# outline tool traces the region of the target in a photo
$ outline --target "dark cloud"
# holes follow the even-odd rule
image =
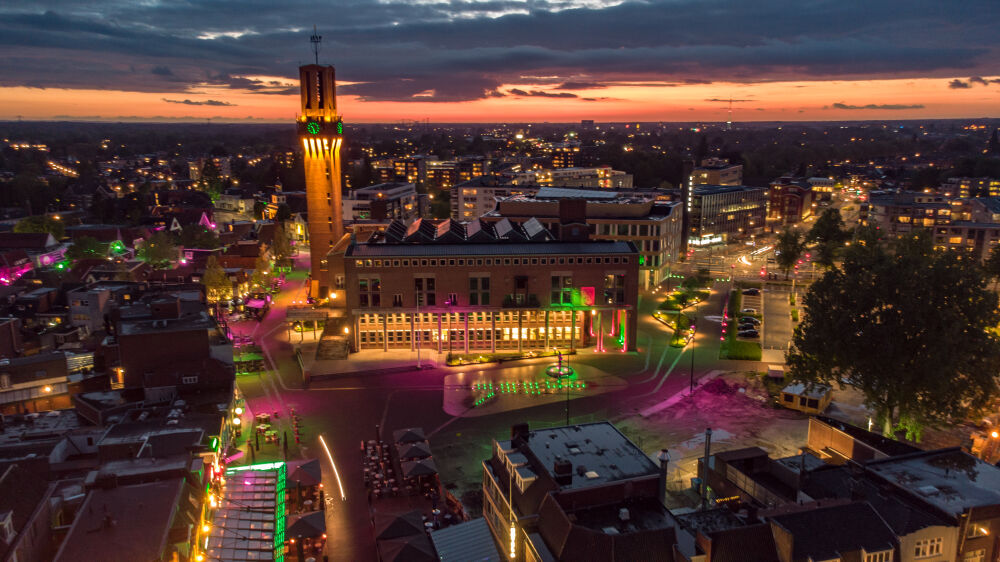
[[[840,102],[831,104],[834,109],[851,110],[897,110],[922,109],[926,106],[922,104],[913,104],[909,105],[905,104],[878,104],[856,105],[851,105]]]
[[[218,100],[209,100],[197,101],[188,99],[180,100],[174,100],[165,98],[161,98],[166,102],[174,104],[179,104],[197,106],[235,106],[236,104]]]
[[[551,92],[536,90],[527,91],[520,89],[509,89],[507,94],[522,97],[535,97],[558,98],[578,98],[578,95],[568,92]]]
[[[608,88],[607,84],[592,82],[581,82],[567,81],[554,87],[554,89],[561,90],[573,90],[596,89]]]
[[[986,86],[993,84],[1000,84],[1000,78],[985,78],[981,76],[973,76],[968,79],[968,82],[963,82],[957,78],[949,83],[949,88],[962,89],[969,88],[974,84],[978,84]]]
[[[739,103],[746,102],[750,102],[755,100],[745,99],[740,99],[718,98],[710,98],[703,101],[710,102]]]
[[[0,86],[116,89],[188,95],[206,84],[262,94],[294,94],[298,65],[312,61],[309,49],[310,21],[322,22],[321,62],[336,62],[339,79],[358,83],[340,90],[368,100],[429,101],[418,93],[432,91],[431,101],[458,101],[496,96],[499,85],[528,83],[554,90],[589,89],[624,83],[656,87],[735,80],[747,83],[788,79],[809,80],[902,77],[948,78],[992,74],[1000,57],[1000,36],[994,32],[998,13],[996,0],[969,0],[943,8],[938,0],[886,0],[861,6],[847,2],[804,3],[794,0],[765,0],[735,3],[725,0],[509,0],[410,2],[403,0],[352,0],[320,4],[304,0],[265,3],[236,0],[221,10],[218,3],[54,0],[13,0],[0,6]],[[538,82],[517,81],[520,76],[546,77]]]

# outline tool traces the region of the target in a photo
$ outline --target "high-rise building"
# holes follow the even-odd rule
[[[313,64],[300,66],[301,114],[298,119],[298,133],[303,144],[311,262],[311,275],[310,294],[314,296],[326,295],[330,285],[330,269],[327,263],[327,254],[344,235],[342,208],[340,149],[343,137],[343,124],[336,110],[335,71],[333,66]]]

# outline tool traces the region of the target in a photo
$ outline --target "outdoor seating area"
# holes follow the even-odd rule
[[[290,559],[304,561],[321,559],[327,538],[325,515],[325,494],[322,482],[322,471],[318,458],[286,462],[286,511],[285,536],[287,540],[287,553]]]
[[[364,479],[368,494],[379,552],[383,560],[437,560],[428,533],[462,521],[463,515],[460,510],[452,509],[457,503],[443,499],[443,494],[431,448],[421,427],[393,431],[391,441],[384,441],[378,431],[375,439],[362,442],[360,448],[362,458]]]

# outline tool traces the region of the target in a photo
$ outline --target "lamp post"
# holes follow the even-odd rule
[[[689,395],[693,395],[694,385],[693,371],[694,369],[695,342],[697,318],[697,313],[695,310],[695,315],[691,327],[691,338],[690,342],[691,346],[691,359],[690,372]]]

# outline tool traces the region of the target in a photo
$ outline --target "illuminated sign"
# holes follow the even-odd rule
[[[510,548],[509,555],[511,559],[516,559],[516,532],[515,525],[512,521],[511,523],[509,534],[510,538]]]
[[[306,128],[307,132],[313,135],[317,135],[320,131],[320,127],[319,123],[313,121],[306,124]]]
[[[336,134],[341,135],[343,134],[343,122],[341,121],[337,121],[336,126]]]

